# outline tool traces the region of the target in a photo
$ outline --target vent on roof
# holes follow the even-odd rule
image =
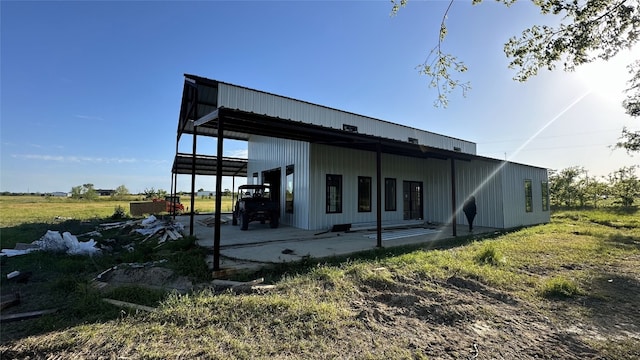
[[[343,131],[356,132],[357,134],[358,130],[357,126],[350,125],[346,124],[343,124]]]
[[[418,144],[418,142],[419,144],[418,139],[410,137],[409,136],[408,141],[409,143],[414,144]]]
[[[459,147],[454,147],[453,150],[457,152],[461,152],[461,148]]]

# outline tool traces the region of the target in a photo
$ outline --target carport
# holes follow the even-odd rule
[[[376,247],[382,247],[382,210],[380,205],[382,197],[381,157],[383,153],[419,158],[432,158],[450,161],[452,216],[452,235],[456,237],[456,203],[455,168],[456,160],[471,161],[474,155],[386,138],[363,134],[347,129],[337,129],[303,122],[218,106],[218,81],[208,79],[193,75],[185,74],[185,79],[178,125],[176,148],[176,155],[172,171],[172,193],[175,194],[177,187],[177,174],[191,174],[191,192],[195,191],[195,175],[216,175],[213,257],[213,270],[220,270],[220,237],[222,182],[222,176],[247,176],[247,159],[226,158],[222,156],[224,139],[242,140],[248,141],[252,135],[257,135],[370,151],[376,153],[376,173],[377,185],[375,192],[377,203],[376,210],[377,226]],[[217,139],[217,151],[215,156],[198,155],[197,150],[197,138],[200,135]],[[180,137],[184,134],[192,134],[192,154],[178,153]],[[190,218],[191,229],[193,229],[194,210],[192,203]]]
[[[171,191],[174,196],[177,191],[177,175],[182,174],[186,174],[191,175],[191,193],[195,194],[195,175],[201,175],[214,176],[219,173],[226,177],[232,177],[232,189],[235,189],[235,177],[247,177],[247,159],[228,157],[221,157],[222,161],[218,162],[218,157],[207,155],[197,155],[181,153],[177,153],[174,159],[172,170]],[[195,197],[191,196],[190,208],[191,208],[189,224],[190,224],[190,236],[194,235],[193,231],[194,227],[194,207]],[[196,140],[194,135],[194,153],[195,149]],[[218,170],[218,163],[221,165],[221,170]],[[232,200],[235,194],[232,190]],[[172,214],[175,219],[176,214]]]

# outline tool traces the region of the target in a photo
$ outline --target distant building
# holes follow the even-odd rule
[[[201,191],[199,191],[196,193],[196,197],[211,197],[215,196],[215,191],[205,190]]]
[[[53,192],[48,194],[49,196],[58,197],[66,197],[70,196],[70,194],[66,192]]]
[[[96,189],[96,192],[101,196],[110,196],[114,194],[115,192],[115,190],[105,189]]]

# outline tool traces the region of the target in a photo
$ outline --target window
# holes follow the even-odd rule
[[[342,175],[326,174],[326,213],[342,213]]]
[[[366,177],[358,176],[358,212],[371,212],[371,207],[372,189],[371,184],[372,182],[371,177]]]
[[[396,192],[396,178],[385,178],[385,211],[396,211],[397,209],[396,203],[397,199]]]
[[[548,211],[549,209],[549,195],[548,182],[542,182],[541,184],[542,204],[542,210],[544,211]]]
[[[533,206],[532,201],[533,203],[532,188],[532,181],[530,180],[525,180],[525,208],[526,212],[532,212],[533,210]]]
[[[344,131],[353,132],[358,132],[358,127],[353,125],[343,124],[343,129]]]
[[[285,198],[285,213],[293,213],[294,193],[294,176],[293,178],[294,170],[294,165],[288,165],[286,168],[286,186],[285,193],[286,191]]]

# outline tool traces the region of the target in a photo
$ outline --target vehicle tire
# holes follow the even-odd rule
[[[278,228],[279,224],[279,221],[278,214],[274,213],[271,218],[270,221],[270,227],[273,228]]]
[[[248,224],[249,222],[248,215],[247,213],[243,213],[239,215],[241,219],[240,228],[242,230],[248,230]]]

